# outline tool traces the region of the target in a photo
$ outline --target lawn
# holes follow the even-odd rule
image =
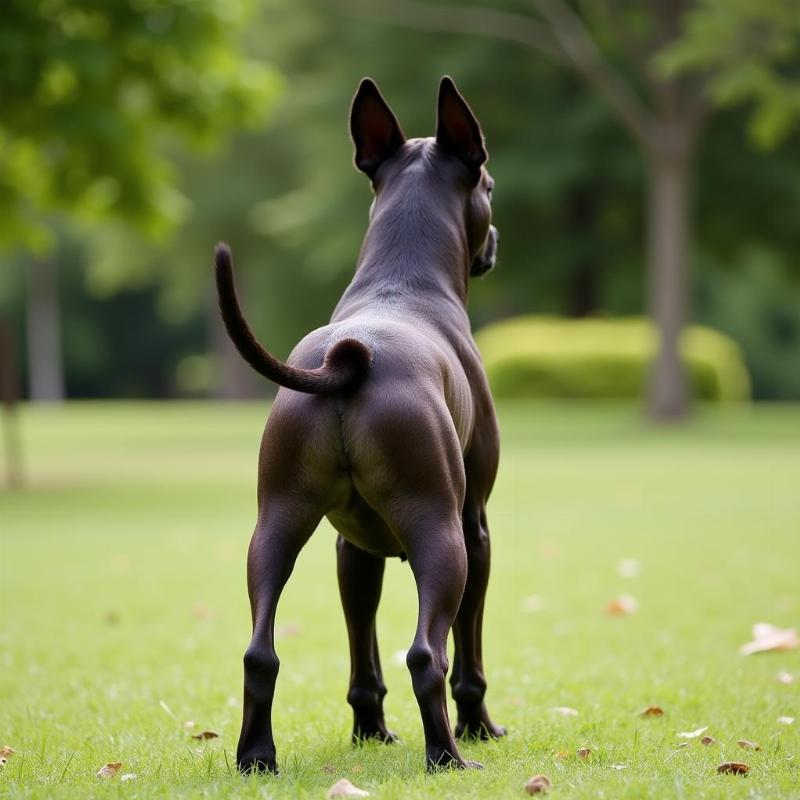
[[[0,776],[0,796],[13,798],[322,797],[332,782],[344,776],[376,797],[524,798],[523,782],[535,772],[549,775],[555,798],[800,797],[800,650],[744,657],[737,652],[758,620],[786,627],[800,624],[800,408],[778,407],[704,412],[686,429],[650,430],[631,407],[503,404],[501,473],[489,509],[494,551],[485,634],[489,708],[510,734],[497,743],[464,745],[465,756],[485,763],[483,772],[424,774],[421,724],[402,653],[413,637],[416,597],[408,564],[389,563],[378,626],[387,685],[387,720],[403,741],[394,747],[349,745],[350,711],[345,701],[348,667],[345,631],[335,582],[333,532],[324,524],[304,550],[278,610],[280,670],[274,717],[281,776],[241,778],[232,768],[240,720],[241,656],[250,636],[243,564],[255,513],[255,461],[265,406],[74,404],[58,409],[24,409],[23,424],[30,488],[18,494],[0,494],[0,741],[17,749]],[[605,613],[609,602],[624,593],[636,598],[637,612],[619,617]],[[716,765],[729,759],[750,764],[747,777],[716,774]],[[717,742],[708,746],[676,735],[706,726]],[[119,775],[103,782],[94,773],[111,760],[124,763]],[[619,575],[622,559],[638,561],[638,576]],[[758,753],[738,749],[742,737],[761,744]],[[650,704],[664,708],[662,717],[638,716]],[[219,738],[200,742],[190,736],[207,728]],[[796,677],[788,686],[775,678],[781,670]],[[575,708],[577,715],[562,716],[555,707]],[[585,761],[575,754],[583,746],[593,750]],[[779,724],[780,716],[798,717],[793,725]]]

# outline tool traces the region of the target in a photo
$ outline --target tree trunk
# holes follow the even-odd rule
[[[23,482],[22,460],[17,409],[18,405],[18,391],[14,339],[11,326],[0,320],[0,407],[2,411],[2,423],[6,470],[6,485],[11,489],[22,487]]]
[[[64,398],[64,381],[61,345],[60,310],[57,267],[51,261],[33,260],[29,266],[27,317],[27,343],[30,399],[35,402],[61,402]]]
[[[647,255],[649,310],[658,334],[657,354],[649,375],[647,399],[649,415],[656,421],[677,420],[686,416],[689,410],[688,382],[680,351],[681,332],[688,315],[688,268],[689,246],[691,149],[682,131],[673,129],[662,132],[648,155]]]
[[[216,400],[229,401],[251,399],[257,396],[255,376],[251,368],[242,358],[231,341],[223,324],[217,304],[217,297],[213,295],[209,304],[208,322],[213,360],[213,395]]]

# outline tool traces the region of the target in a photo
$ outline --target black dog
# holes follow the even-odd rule
[[[466,312],[469,277],[486,273],[494,265],[498,234],[490,223],[492,180],[484,166],[487,156],[479,123],[449,77],[439,87],[436,138],[407,139],[373,81],[363,79],[353,101],[350,118],[356,166],[370,177],[375,196],[355,275],[335,310],[330,324],[307,335],[283,364],[258,344],[242,315],[235,293],[230,250],[222,244],[216,250],[216,279],[222,315],[230,335],[243,357],[261,374],[281,385],[263,436],[259,462],[258,517],[248,556],[248,582],[254,634],[244,657],[244,710],[237,759],[240,770],[277,771],[271,712],[279,661],[273,645],[276,604],[302,547],[325,515],[337,531],[338,580],[348,628],[352,667],[347,698],[354,711],[353,739],[395,740],[384,721],[383,700],[386,693],[378,654],[375,621],[386,557],[407,557],[417,583],[419,602],[418,626],[407,660],[424,727],[428,768],[481,766],[461,759],[450,727],[446,704],[447,636],[454,629],[455,653],[451,685],[458,712],[456,735],[485,739],[506,733],[491,721],[486,708],[481,633],[490,551],[485,508],[498,466],[498,432],[491,395]]]

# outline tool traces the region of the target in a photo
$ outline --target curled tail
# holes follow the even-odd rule
[[[342,339],[332,346],[326,354],[322,366],[311,370],[293,367],[277,359],[259,343],[243,316],[236,294],[231,251],[225,243],[219,243],[215,251],[215,272],[219,306],[228,334],[242,357],[259,373],[273,382],[293,390],[309,393],[330,393],[353,387],[363,379],[368,371],[372,354],[368,347],[354,339]]]

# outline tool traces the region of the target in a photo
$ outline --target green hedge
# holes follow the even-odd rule
[[[640,318],[566,319],[553,317],[525,316],[504,320],[481,329],[476,335],[495,397],[639,398],[643,394],[647,373],[655,353],[656,335],[651,322]],[[717,402],[749,400],[750,396],[750,381],[741,352],[734,341],[714,329],[690,325],[683,334],[682,351],[690,375],[695,398]]]

